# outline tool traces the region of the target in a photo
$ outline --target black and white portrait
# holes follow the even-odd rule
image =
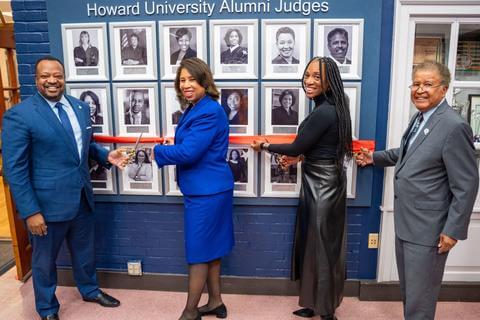
[[[68,93],[82,101],[87,105],[90,111],[90,123],[94,134],[111,135],[110,110],[110,92],[108,84],[93,83],[83,84],[70,83],[66,85],[66,87]]]
[[[132,89],[130,90],[125,90],[124,105],[124,125],[150,125],[150,117],[149,98],[147,89]]]
[[[109,24],[110,34],[110,47],[113,63],[112,68],[113,80],[155,80],[157,71],[156,44],[157,46],[155,22],[112,22]]]
[[[120,36],[121,40],[120,44],[121,56],[121,61],[122,65],[146,65],[148,61],[147,60],[146,42],[147,42],[146,36],[146,32],[145,28],[140,28],[136,29],[132,28],[126,29],[120,29]]]
[[[107,74],[108,58],[106,47],[106,23],[84,23],[82,24],[62,24],[62,32],[63,50],[65,66],[66,81],[79,81],[83,80],[88,81],[103,81],[108,80]]]
[[[285,170],[279,165],[278,161],[278,157],[274,155],[271,158],[270,173],[271,183],[276,183],[297,184],[297,165],[290,166]]]
[[[127,164],[126,170],[128,177],[131,181],[152,181],[152,167],[151,152],[151,148],[140,148],[136,151],[131,163]]]
[[[327,41],[325,42],[326,48],[325,52],[328,53],[328,56],[335,60],[338,65],[351,65],[352,61],[352,53],[350,45],[350,40],[352,32],[352,26],[325,26],[325,33]]]
[[[273,126],[282,125],[282,126],[289,125],[297,126],[299,123],[298,107],[298,103],[299,89],[294,88],[290,89],[272,89],[272,119],[271,123]]]
[[[248,125],[248,89],[221,89],[221,104],[225,111],[230,125]]]
[[[98,37],[98,30],[72,30],[73,39],[78,38],[78,45],[74,48],[73,52],[73,56],[74,62],[76,67],[83,66],[97,66],[99,62]]]
[[[335,61],[338,66],[342,79],[350,79],[357,80],[361,79],[363,40],[363,19],[316,19],[314,27],[315,33],[314,39],[315,55],[329,57]]]
[[[303,69],[310,54],[310,19],[266,19],[262,21],[262,36],[263,56],[262,70],[263,78],[268,79],[300,79],[302,75]]]
[[[107,169],[93,159],[89,159],[89,165],[90,179],[93,181],[107,181]]]
[[[299,59],[294,56],[298,56],[298,49],[295,45],[296,41],[296,37],[295,32],[292,28],[287,26],[284,26],[277,29],[275,37],[276,41],[275,40],[276,51],[279,53],[272,60],[272,64],[299,64]]]
[[[257,75],[258,57],[257,58],[258,21],[254,19],[248,20],[234,19],[236,20],[210,20],[210,51],[211,57],[210,59],[212,71],[215,78],[222,79],[256,79]]]
[[[235,183],[248,183],[248,149],[238,148],[229,148],[227,162],[232,172],[233,177]]]
[[[247,27],[238,26],[236,27],[224,27],[220,28],[220,31],[223,36],[223,41],[221,44],[221,53],[220,62],[223,64],[248,64],[248,40]]]
[[[182,27],[178,28],[174,27],[169,28],[170,40],[170,65],[178,65],[184,59],[192,58],[193,57],[197,57],[197,41],[196,28],[192,27]]]
[[[188,106],[187,104],[180,104],[179,102],[179,109],[178,109],[171,114],[172,122],[173,125],[177,125],[179,123],[180,119],[183,115],[185,111]]]

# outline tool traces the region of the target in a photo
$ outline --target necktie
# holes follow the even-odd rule
[[[66,112],[63,108],[61,103],[57,102],[54,107],[57,108],[60,120],[61,123],[74,146],[76,150],[77,148],[77,144],[71,123]]]
[[[419,113],[411,130],[406,139],[405,138],[404,150],[403,154],[405,154],[409,146],[410,139],[416,134],[420,126],[423,121],[423,113],[419,112]]]

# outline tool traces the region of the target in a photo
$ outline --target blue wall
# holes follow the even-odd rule
[[[187,273],[183,253],[183,218],[182,199],[163,196],[105,196],[98,196],[95,214],[97,222],[97,237],[96,243],[98,268],[125,270],[128,259],[142,259],[145,272],[170,273]],[[224,260],[223,274],[243,276],[288,277],[290,272],[290,258],[297,200],[293,199],[239,198],[235,200],[234,214],[236,243],[233,253]],[[368,7],[363,0],[335,0],[329,1],[329,13],[309,16],[313,19],[324,18],[364,18],[363,73],[361,83],[360,139],[376,139],[377,149],[385,146],[393,19],[393,0],[368,0]],[[85,7],[86,1],[70,1],[48,0],[49,12],[47,16],[47,1],[28,1],[12,0],[22,100],[36,92],[34,81],[34,64],[38,58],[50,53],[62,58],[60,23],[126,21],[149,21],[158,19],[179,20],[191,18],[187,16],[150,16],[99,18],[87,18]],[[383,170],[368,168],[359,171],[357,177],[357,198],[349,202],[348,218],[347,278],[371,279],[376,277],[377,250],[367,249],[368,232],[378,232],[383,178]],[[260,18],[253,14],[211,16],[212,19]],[[306,18],[300,14],[275,14],[261,18]],[[65,249],[59,258],[59,265],[69,265],[68,253]],[[198,14],[195,19],[209,19]],[[102,4],[114,1],[97,1]]]

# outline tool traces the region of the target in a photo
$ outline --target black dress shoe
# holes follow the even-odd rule
[[[117,307],[120,305],[120,301],[100,290],[100,292],[96,297],[92,298],[83,297],[84,301],[97,303],[104,307]]]
[[[302,317],[307,318],[311,318],[315,316],[315,311],[309,308],[303,308],[298,310],[297,310],[293,312],[293,314]]]
[[[42,320],[59,320],[59,317],[57,313],[52,314],[45,316],[47,317],[42,317]]]
[[[213,309],[206,311],[202,311],[202,309],[206,309],[207,305],[203,306],[199,308],[199,314],[202,316],[210,315],[214,315],[218,318],[222,318],[222,319],[227,317],[227,310],[225,304],[222,303],[221,305]]]

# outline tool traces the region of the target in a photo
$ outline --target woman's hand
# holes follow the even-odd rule
[[[254,140],[252,144],[251,143],[251,148],[258,152],[262,151],[262,145],[265,143],[261,141]]]
[[[282,170],[287,171],[289,166],[297,164],[299,162],[303,161],[303,155],[302,155],[295,157],[283,155],[283,156],[280,157],[280,161],[279,163],[282,169]]]

